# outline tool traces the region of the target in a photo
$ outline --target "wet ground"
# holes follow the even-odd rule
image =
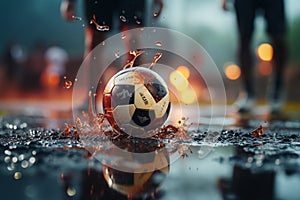
[[[294,115],[283,115],[271,117],[258,113],[244,116],[231,115],[226,118],[224,127],[220,130],[213,132],[207,130],[207,120],[204,116],[199,127],[189,130],[190,139],[178,142],[189,146],[192,152],[187,151],[188,157],[181,158],[172,163],[166,172],[166,176],[155,178],[152,184],[145,184],[144,192],[138,197],[125,196],[121,186],[113,189],[109,187],[109,182],[103,172],[103,167],[99,160],[93,158],[85,148],[81,141],[74,137],[72,130],[69,130],[70,134],[64,134],[65,123],[70,123],[71,120],[60,118],[46,118],[42,116],[34,117],[15,115],[3,115],[0,119],[0,183],[1,199],[126,199],[130,198],[137,199],[170,199],[174,200],[185,199],[285,199],[300,199],[300,123]],[[214,125],[218,126],[218,120],[216,116]],[[118,178],[118,173],[112,175]]]

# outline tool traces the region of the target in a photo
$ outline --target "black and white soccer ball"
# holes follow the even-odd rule
[[[166,83],[160,75],[152,70],[144,67],[133,67],[122,70],[113,76],[108,82],[104,90],[103,101],[103,108],[109,122],[114,130],[136,137],[143,138],[149,137],[150,132],[153,136],[154,131],[162,126],[168,117],[170,110],[171,103],[170,102],[170,94]]]

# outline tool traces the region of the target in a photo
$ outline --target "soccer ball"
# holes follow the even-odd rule
[[[114,130],[136,137],[143,138],[149,137],[151,131],[154,131],[162,126],[168,117],[170,109],[170,97],[167,85],[160,75],[150,69],[143,67],[133,67],[122,70],[113,76],[108,82],[104,90],[103,101],[103,108],[109,122]]]

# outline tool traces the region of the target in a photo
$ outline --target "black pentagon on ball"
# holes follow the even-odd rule
[[[143,127],[149,125],[151,122],[153,118],[154,120],[155,114],[153,110],[146,110],[140,109],[136,109],[132,117],[132,121],[137,125]]]
[[[167,89],[161,84],[153,82],[148,82],[150,83],[145,84],[145,86],[151,94],[155,100],[157,104],[161,99],[167,95]]]
[[[117,105],[126,105],[133,104],[134,102],[134,93],[135,89],[134,85],[117,85],[115,86],[114,86],[111,92],[113,98],[111,100],[111,104],[114,109]]]

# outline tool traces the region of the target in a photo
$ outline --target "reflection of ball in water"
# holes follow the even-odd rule
[[[155,72],[147,68],[141,67],[133,67],[120,71],[111,78],[105,88],[103,98],[103,107],[108,120],[114,129],[118,131],[122,131],[130,135],[137,137],[146,137],[148,132],[161,127],[167,119],[170,109],[170,98],[168,88],[163,79]]]
[[[170,168],[169,162],[169,158],[165,150],[161,150],[156,154],[152,154],[156,156],[153,156],[150,160],[150,156],[141,163],[141,160],[139,160],[140,167],[146,169],[153,169],[145,172],[134,173],[117,170],[108,166],[104,164],[103,169],[104,178],[108,184],[109,187],[117,191],[122,194],[126,195],[137,196],[143,195],[148,193],[149,194],[157,190],[165,179],[169,172]],[[137,158],[132,158],[134,163],[134,161]]]

